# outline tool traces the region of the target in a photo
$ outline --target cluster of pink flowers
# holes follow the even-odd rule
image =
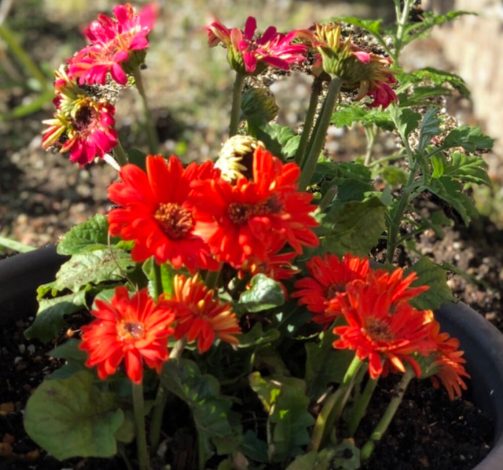
[[[90,164],[96,158],[102,158],[117,145],[117,133],[115,129],[115,107],[113,101],[104,97],[108,93],[98,93],[89,86],[98,86],[107,87],[111,79],[120,85],[126,85],[128,81],[128,74],[143,62],[145,51],[149,45],[148,36],[154,24],[156,13],[155,5],[147,5],[138,12],[129,4],[114,7],[114,18],[102,14],[86,28],[84,33],[89,44],[75,54],[57,71],[54,84],[56,113],[53,118],[43,122],[48,126],[43,134],[42,145],[45,149],[55,149],[62,153],[68,153],[71,161],[83,166]]]

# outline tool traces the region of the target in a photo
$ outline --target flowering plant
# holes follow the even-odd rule
[[[39,312],[26,335],[45,341],[58,340],[52,355],[66,362],[38,387],[26,406],[25,427],[32,438],[59,460],[79,456],[109,457],[117,454],[145,469],[164,456],[166,437],[174,433],[176,408],[183,401],[192,418],[197,444],[197,468],[313,468],[317,465],[356,469],[371,458],[412,380],[430,379],[434,387],[443,386],[452,400],[462,395],[468,375],[458,341],[442,331],[432,311],[451,298],[443,268],[414,253],[414,236],[426,228],[440,230],[447,217],[422,217],[418,200],[428,193],[440,204],[450,206],[467,223],[475,210],[464,186],[489,182],[481,155],[493,142],[476,128],[454,126],[441,106],[444,95],[468,92],[460,77],[430,68],[406,73],[399,65],[401,48],[434,25],[455,17],[428,15],[419,26],[407,22],[412,0],[396,1],[397,26],[384,32],[379,22],[346,18],[284,33],[271,26],[260,35],[255,18],[247,18],[243,31],[215,21],[206,27],[209,47],[222,46],[235,74],[229,136],[215,161],[184,163],[179,157],[159,155],[159,144],[141,75],[158,9],[150,4],[139,11],[127,4],[114,7],[114,16],[101,15],[84,30],[88,43],[55,73],[55,112],[43,134],[43,146],[66,155],[81,167],[103,159],[118,171],[117,179],[107,189],[112,208],[71,229],[58,243],[58,253],[68,256],[52,283],[39,286]],[[312,96],[300,133],[275,122],[278,106],[259,80],[274,69],[285,75],[294,71],[312,76]],[[123,88],[135,85],[143,102],[150,154],[129,151],[121,146],[115,126],[115,105]],[[366,157],[343,163],[323,153],[328,126],[362,125],[369,142]],[[371,435],[354,438],[381,377],[399,376],[397,389]],[[376,158],[372,146],[380,131],[392,132],[399,145],[391,157]],[[88,318],[76,327],[73,314],[89,309]],[[127,446],[136,438],[137,454]]]

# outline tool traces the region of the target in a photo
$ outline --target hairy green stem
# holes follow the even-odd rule
[[[121,143],[119,139],[116,146],[113,150],[113,154],[118,163],[121,167],[129,163],[129,158],[127,153]]]
[[[364,129],[367,141],[365,157],[364,158],[364,165],[369,166],[371,161],[372,153],[377,134],[377,129],[375,125],[367,126]]]
[[[359,425],[366,412],[369,403],[378,383],[378,379],[373,379],[369,377],[364,389],[363,393],[357,399],[352,412],[348,425],[348,435],[353,436],[358,428]]]
[[[310,147],[304,162],[299,182],[299,189],[304,191],[309,184],[315,171],[317,162],[325,142],[326,133],[330,123],[333,110],[341,88],[342,80],[338,77],[334,77],[330,83],[327,95],[324,102],[323,107],[310,143]]]
[[[22,46],[10,29],[4,25],[0,25],[0,38],[4,41],[11,52],[19,63],[32,77],[38,81],[42,89],[46,89],[48,85],[48,81],[45,75],[35,63],[30,56]]]
[[[163,418],[168,399],[168,393],[160,382],[156,395],[154,408],[153,408],[149,434],[150,434],[150,439],[152,454],[156,452],[159,445]],[[173,360],[178,361],[182,354],[186,344],[185,339],[180,339],[175,344],[171,351],[169,360]]]
[[[233,87],[232,97],[232,101],[231,116],[229,128],[229,138],[237,134],[241,117],[241,111],[242,91],[244,86],[245,78],[245,74],[241,72],[236,72],[236,75]]]
[[[328,398],[318,416],[313,429],[310,445],[310,450],[319,450],[324,443],[328,434],[332,429],[342,413],[351,393],[354,383],[359,371],[363,364],[355,355],[346,372],[343,381],[335,392]]]
[[[389,426],[398,409],[398,408],[402,401],[407,388],[410,382],[414,377],[414,372],[408,368],[398,385],[398,390],[396,395],[390,402],[381,419],[372,433],[370,438],[361,449],[361,458],[362,462],[368,460],[371,456],[374,450],[375,446],[382,438]]]
[[[403,9],[400,9],[400,3],[395,2],[395,10],[396,14],[397,28],[395,40],[395,49],[393,59],[397,66],[399,62],[399,58],[403,45],[403,41],[406,24],[407,26],[410,10],[415,0],[403,0]]]
[[[132,382],[132,391],[134,415],[136,431],[136,436],[138,456],[139,468],[141,470],[149,470],[150,468],[149,457],[147,445],[145,426],[144,399],[142,383],[136,384]]]
[[[313,82],[309,105],[307,112],[301,137],[295,157],[295,162],[300,166],[302,166],[304,161],[306,151],[312,131],[320,96],[322,91],[322,80],[318,77],[316,77]]]
[[[135,81],[135,84],[141,98],[142,102],[145,120],[145,125],[149,147],[149,151],[153,154],[157,153],[159,148],[159,141],[157,132],[152,114],[150,108],[148,104],[148,100],[146,94],[140,69],[136,68],[133,72],[133,76]]]
[[[154,261],[153,260],[154,278],[154,300],[158,300],[159,296],[163,293],[163,287],[162,280],[161,267]]]

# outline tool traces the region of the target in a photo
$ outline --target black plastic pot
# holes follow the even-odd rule
[[[474,399],[478,406],[495,421],[495,437],[492,451],[472,470],[503,470],[503,334],[475,311],[463,303],[444,305],[437,313],[437,317],[443,329],[459,339],[467,360],[467,367],[472,379],[471,383]],[[36,309],[35,291],[38,285],[52,281],[59,267],[66,258],[57,254],[54,246],[50,246],[26,254],[18,255],[0,261],[0,325],[12,321],[16,318],[33,314]]]
[[[471,376],[471,388],[475,402],[487,415],[494,419],[495,427],[495,435],[492,449],[485,459],[476,466],[473,470],[503,470],[503,334],[479,314],[463,303],[444,305],[437,313],[437,317],[443,329],[459,339],[467,361],[467,369]]]
[[[36,311],[36,290],[39,285],[53,280],[55,274],[66,257],[58,255],[54,246],[48,246],[31,252],[10,257],[0,261],[0,325],[6,324],[20,317],[32,314]]]

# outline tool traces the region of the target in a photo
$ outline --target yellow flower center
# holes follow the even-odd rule
[[[144,325],[141,322],[123,321],[118,324],[117,329],[118,335],[121,340],[135,340],[142,339],[145,335]]]

